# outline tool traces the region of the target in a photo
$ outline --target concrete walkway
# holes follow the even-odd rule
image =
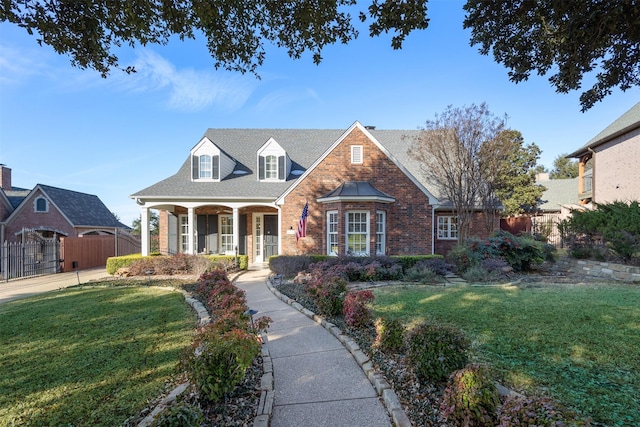
[[[0,281],[0,303],[30,296],[45,292],[53,291],[72,286],[111,277],[106,271],[103,266],[98,268],[62,273],[18,279],[13,279],[7,282]]]
[[[259,312],[254,317],[269,316],[273,321],[266,335],[266,343],[273,365],[274,387],[274,401],[270,427],[327,426],[375,427],[391,425],[390,418],[376,391],[360,366],[341,342],[325,328],[275,296],[266,285],[268,270],[248,271],[239,276],[235,282],[237,287],[246,291],[246,296],[249,307]]]

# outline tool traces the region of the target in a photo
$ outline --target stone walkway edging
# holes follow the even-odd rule
[[[260,385],[261,394],[256,417],[254,419],[253,427],[268,427],[272,411],[274,398],[273,385],[273,366],[268,349],[263,345],[261,348],[261,354],[263,361],[263,374]],[[160,413],[175,402],[178,397],[189,387],[190,382],[179,383],[165,398],[163,398],[155,407],[138,425],[138,427],[149,427]],[[185,302],[191,306],[198,316],[198,325],[203,326],[211,322],[210,314],[203,304],[189,293],[181,289],[177,289],[172,287],[160,287],[158,288],[182,292]],[[241,273],[239,273],[229,280],[233,283]],[[263,343],[266,338],[262,335]]]
[[[302,313],[326,329],[337,338],[350,353],[361,368],[375,389],[378,395],[382,400],[393,422],[395,427],[412,427],[411,422],[403,409],[401,404],[397,396],[382,374],[375,371],[369,358],[359,347],[356,342],[342,332],[337,326],[320,316],[305,308],[300,304],[277,290],[271,283],[271,278],[267,278],[266,282],[269,289],[275,296]],[[253,427],[257,427],[255,423]]]

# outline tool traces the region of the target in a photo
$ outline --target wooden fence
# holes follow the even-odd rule
[[[500,228],[515,235],[526,233],[541,235],[546,242],[558,247],[562,247],[563,243],[559,232],[558,225],[561,219],[559,214],[544,214],[532,216],[525,216],[501,218],[500,223]]]
[[[141,245],[140,241],[137,237],[124,233],[119,233],[115,235],[87,235],[79,237],[64,237],[60,239],[61,243],[60,251],[61,257],[62,271],[71,271],[96,267],[105,266],[107,258],[115,256],[121,256],[141,252]]]

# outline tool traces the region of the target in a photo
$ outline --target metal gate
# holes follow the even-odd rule
[[[0,268],[4,282],[10,279],[40,275],[57,273],[59,268],[59,260],[60,248],[59,243],[56,237],[50,238],[46,238],[42,237],[36,233],[29,233],[29,241],[17,242],[5,242],[2,244]]]

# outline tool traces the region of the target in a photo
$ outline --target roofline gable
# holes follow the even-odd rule
[[[366,137],[372,141],[416,186],[427,196],[431,205],[439,205],[438,199],[433,195],[419,182],[417,178],[406,169],[360,122],[356,120],[309,168],[280,196],[276,200],[276,205],[282,205],[286,196],[292,192],[302,180],[308,176],[347,136],[357,128],[364,133]]]
[[[48,202],[54,207],[72,227],[76,227],[75,226],[68,217],[56,204],[53,200],[47,193],[44,188],[42,184],[36,184],[36,185],[10,215],[9,215],[5,221],[5,223],[10,223],[13,219],[14,216],[16,216],[28,206],[29,202],[33,201],[37,194],[38,190],[47,197]]]

